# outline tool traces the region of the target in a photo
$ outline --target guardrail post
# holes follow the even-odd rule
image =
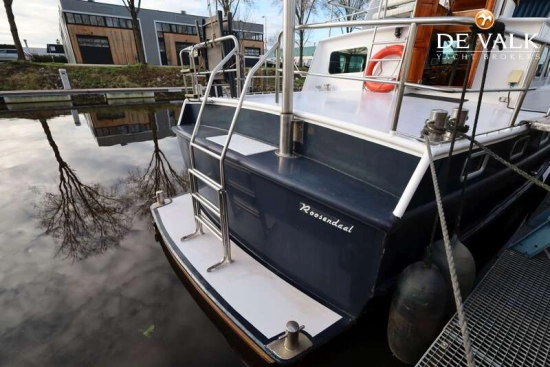
[[[288,157],[292,156],[292,137],[293,101],[294,77],[293,66],[294,68],[294,44],[295,22],[295,0],[285,0],[283,8],[284,17],[283,18],[283,36],[284,40],[283,63],[283,78],[282,105],[280,121],[280,130],[279,149],[278,154],[284,157]]]
[[[391,132],[395,132],[397,129],[403,97],[404,92],[408,76],[413,53],[417,30],[417,23],[411,23],[409,29],[407,41],[402,61],[401,74],[399,78],[399,83],[397,89],[396,101],[395,106],[393,113]]]
[[[542,54],[545,48],[543,45],[538,45],[538,49],[532,53],[533,56],[531,60],[525,77],[520,88],[523,89],[515,103],[514,110],[511,117],[509,125],[510,127],[514,126],[524,101],[528,92],[529,87],[534,79]]]

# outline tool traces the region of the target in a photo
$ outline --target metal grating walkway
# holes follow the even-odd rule
[[[543,254],[535,258],[530,259],[516,252],[506,250],[464,304],[475,356],[476,366],[550,366],[550,259]],[[449,366],[467,366],[458,320],[456,314],[418,363],[416,367]]]

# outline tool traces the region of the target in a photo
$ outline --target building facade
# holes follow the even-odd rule
[[[124,6],[103,3],[87,0],[60,0],[59,13],[60,31],[68,60],[72,63],[101,64],[131,64],[137,62],[137,48],[134,40],[130,14]],[[146,62],[155,65],[168,65],[175,66],[180,64],[179,55],[180,50],[199,41],[194,21],[201,23],[205,17],[187,14],[183,11],[179,13],[175,13],[148,9],[141,9],[138,15],[138,21],[142,37]],[[235,21],[232,26],[239,38],[241,46],[241,52],[247,56],[258,57],[264,52],[263,31],[263,24],[239,22]],[[184,57],[184,65],[189,61]]]

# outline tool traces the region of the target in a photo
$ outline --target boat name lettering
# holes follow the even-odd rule
[[[354,226],[352,225],[346,224],[338,218],[332,217],[317,210],[318,209],[313,209],[310,205],[300,202],[300,206],[299,211],[303,213],[319,220],[338,229],[348,233],[352,233]]]

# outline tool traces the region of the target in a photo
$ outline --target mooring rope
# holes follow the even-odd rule
[[[443,237],[447,261],[448,263],[454,298],[457,310],[459,324],[463,339],[467,363],[469,367],[475,367],[474,355],[473,352],[466,319],[465,316],[460,288],[453,256],[451,244],[443,207],[443,203],[439,187],[435,165],[428,136],[425,136],[425,140],[428,154],[435,195]]]

